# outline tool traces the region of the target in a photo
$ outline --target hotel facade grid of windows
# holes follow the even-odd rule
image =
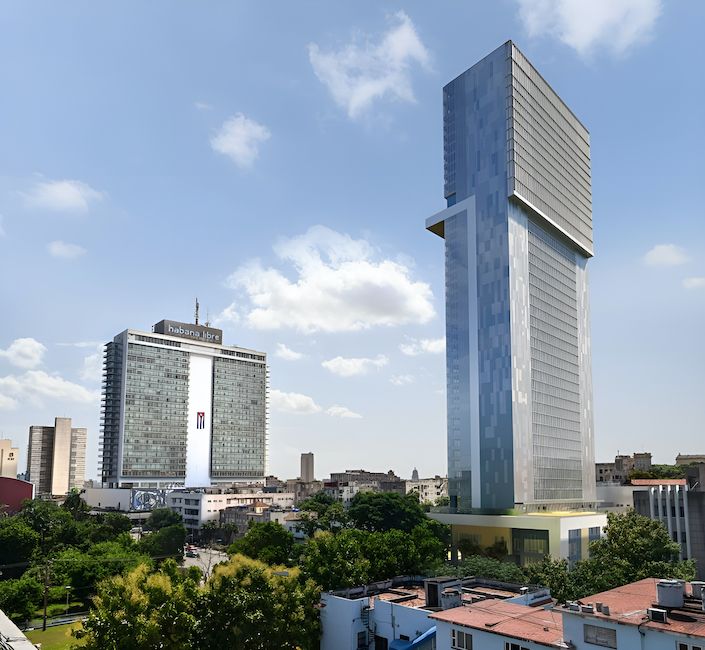
[[[262,480],[265,474],[266,456],[268,370],[264,353],[160,333],[158,323],[153,334],[126,329],[105,346],[101,435],[99,454],[103,485],[108,488],[129,485],[136,487],[193,487],[243,480]]]
[[[587,261],[593,254],[589,133],[512,42],[506,43],[443,88],[445,209],[427,220],[427,229],[445,239],[447,375],[448,484],[451,512],[527,510],[589,506],[595,502],[594,459]]]

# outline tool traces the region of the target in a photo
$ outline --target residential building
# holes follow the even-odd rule
[[[437,475],[432,478],[419,479],[417,473],[417,479],[407,480],[405,485],[406,493],[418,493],[420,503],[426,503],[435,504],[439,498],[448,496],[448,482],[446,477],[441,477]]]
[[[681,454],[679,453],[676,457],[676,465],[683,465],[698,464],[705,463],[705,455],[701,454]]]
[[[18,475],[17,469],[19,453],[19,448],[13,447],[11,439],[0,439],[0,477],[11,478],[16,479]]]
[[[314,468],[314,454],[310,452],[301,454],[301,467],[300,478],[303,483],[311,483],[315,481]]]
[[[81,489],[85,480],[85,461],[87,434],[87,428],[73,428],[71,418],[57,417],[53,426],[31,426],[29,430],[27,465],[27,480],[34,484],[36,495],[46,495],[63,496],[73,489]]]
[[[705,580],[705,488],[705,462],[688,468],[686,479],[632,479],[634,508],[638,513],[663,523],[673,541],[679,543],[681,559],[694,559],[696,563],[696,575],[699,580]]]
[[[448,471],[450,506],[458,512],[497,511],[593,507],[595,501],[594,454],[587,262],[593,255],[591,196],[590,141],[589,132],[510,40],[443,88],[445,198],[448,208],[428,219],[425,227],[445,240],[446,296]]]
[[[266,464],[267,400],[267,366],[265,353],[223,344],[222,331],[213,327],[162,320],[149,332],[127,329],[105,346],[102,422],[99,461],[104,487],[154,488],[199,487],[243,481],[264,480]]]
[[[637,453],[632,456],[626,455],[617,455],[613,463],[596,463],[595,468],[595,479],[597,483],[617,483],[624,484],[629,480],[629,476],[632,471],[649,472],[652,467],[652,454],[648,452]]]
[[[286,529],[298,540],[306,539],[303,531],[299,529],[299,525],[302,521],[301,513],[295,509],[287,508],[283,509],[260,501],[247,505],[229,506],[219,512],[219,521],[221,526],[231,525],[236,528],[236,536],[240,537],[245,535],[251,523],[260,523],[274,522],[278,523]]]
[[[487,601],[504,601],[514,603],[523,610],[550,602],[550,590],[539,587],[526,587],[495,581],[473,578],[460,579],[449,577],[430,578],[412,577],[400,577],[369,585],[321,594],[321,650],[356,650],[372,648],[376,650],[430,650],[436,648],[436,622],[430,617],[435,611],[451,609],[465,609],[473,603]]]
[[[429,618],[436,628],[436,650],[463,650],[472,648],[486,650],[538,650],[545,648],[592,650],[596,647],[618,648],[624,650],[699,650],[705,647],[705,614],[702,597],[703,583],[684,584],[680,581],[647,579],[585,598],[578,602],[550,609],[526,607],[502,600],[485,600],[462,607],[452,608],[430,614]]]
[[[189,532],[196,534],[207,521],[220,521],[220,512],[229,507],[244,506],[254,508],[262,506],[266,507],[291,508],[294,504],[294,495],[290,493],[263,492],[251,493],[236,493],[230,490],[217,488],[208,488],[204,489],[178,489],[168,493],[166,499],[167,507],[181,515],[185,526]]]

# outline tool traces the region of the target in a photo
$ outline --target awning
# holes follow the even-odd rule
[[[436,636],[436,626],[434,626],[412,641],[400,640],[399,639],[392,641],[389,646],[389,650],[414,650],[420,647]]]

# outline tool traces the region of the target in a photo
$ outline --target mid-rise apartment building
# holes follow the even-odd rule
[[[87,435],[87,428],[73,428],[71,418],[57,417],[53,426],[30,426],[29,433],[27,467],[27,480],[35,485],[35,494],[63,496],[73,489],[82,489],[85,479],[85,462]]]
[[[7,478],[17,478],[17,468],[18,464],[19,448],[13,446],[12,441],[8,439],[0,439],[0,477]]]

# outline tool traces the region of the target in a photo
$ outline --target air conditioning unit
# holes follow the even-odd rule
[[[649,620],[654,622],[665,623],[667,622],[667,611],[663,609],[653,608],[647,608],[647,615]]]

